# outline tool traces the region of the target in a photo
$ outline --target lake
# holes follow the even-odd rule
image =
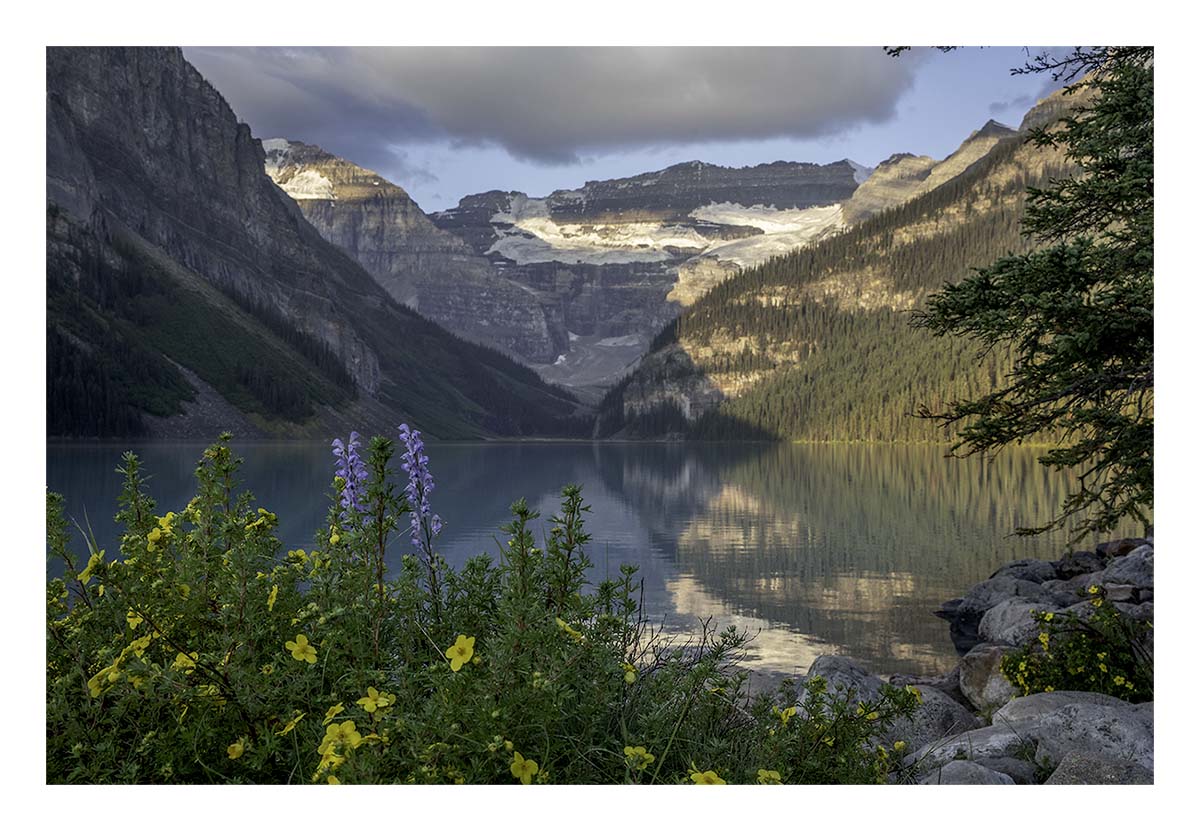
[[[521,496],[542,513],[537,534],[540,543],[542,522],[557,510],[562,485],[582,485],[595,576],[617,575],[620,562],[636,563],[644,580],[646,612],[672,632],[695,632],[700,618],[757,632],[748,667],[777,672],[804,671],[819,654],[842,653],[863,659],[876,672],[934,673],[951,669],[957,658],[945,623],[931,612],[1013,558],[1058,556],[1065,548],[1065,534],[1031,539],[1008,536],[1016,526],[1045,522],[1064,497],[1070,480],[1037,466],[1035,451],[1016,448],[994,461],[947,459],[943,448],[914,446],[524,442],[520,443],[429,443],[428,454],[437,486],[431,502],[446,524],[438,541],[441,553],[454,566],[479,553],[495,554],[511,503]],[[48,448],[48,487],[65,495],[69,517],[90,526],[103,548],[115,553],[118,531],[112,519],[122,478],[114,472],[125,449],[137,451],[160,511],[181,510],[193,494],[192,472],[204,444],[51,444]],[[278,535],[286,548],[310,548],[327,510],[334,463],[326,443],[235,442],[243,483],[279,520]],[[393,564],[408,550],[407,534],[396,537],[390,550]]]

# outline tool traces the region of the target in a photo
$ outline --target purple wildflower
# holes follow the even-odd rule
[[[351,431],[348,443],[344,444],[340,438],[332,440],[333,455],[337,461],[335,472],[345,483],[342,492],[343,521],[347,519],[351,511],[360,512],[364,510],[361,498],[366,489],[367,477],[367,468],[359,453],[360,437],[357,432]]]
[[[408,476],[408,483],[404,491],[411,508],[411,541],[413,546],[423,550],[427,555],[431,554],[432,541],[442,530],[443,523],[438,515],[431,512],[429,494],[436,488],[428,466],[429,458],[424,453],[424,444],[419,431],[410,429],[407,424],[400,424],[399,435],[404,445],[404,451],[401,457],[401,466]]]

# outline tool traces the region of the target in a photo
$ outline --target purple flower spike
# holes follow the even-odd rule
[[[347,520],[352,512],[360,512],[365,510],[360,498],[365,494],[368,473],[366,466],[360,455],[360,436],[357,432],[351,431],[348,443],[343,444],[341,439],[334,439],[331,444],[336,461],[335,473],[346,482],[343,488],[341,504],[343,508],[342,517],[343,521]]]
[[[428,467],[429,459],[424,452],[424,444],[419,431],[410,429],[407,424],[400,424],[399,435],[404,445],[404,451],[401,457],[401,466],[408,476],[408,483],[404,491],[411,508],[411,541],[413,546],[424,551],[427,556],[432,554],[432,540],[442,531],[443,523],[439,516],[431,512],[429,496],[436,486]]]

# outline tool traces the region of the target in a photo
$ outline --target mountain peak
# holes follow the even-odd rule
[[[1010,127],[993,119],[989,119],[980,129],[971,134],[968,140],[976,138],[997,137],[1004,137],[1015,135],[1017,131]]]

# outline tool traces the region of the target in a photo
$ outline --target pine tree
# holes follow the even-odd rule
[[[990,453],[1038,434],[1054,434],[1057,444],[1039,458],[1044,466],[1077,473],[1077,487],[1051,522],[1023,533],[1070,527],[1076,540],[1092,532],[1112,530],[1126,516],[1148,524],[1153,503],[1153,49],[1140,47],[1078,49],[1064,59],[1037,58],[1022,71],[1047,71],[1074,83],[1067,89],[1088,101],[1057,122],[1032,132],[1031,142],[1062,147],[1082,173],[1031,190],[1022,230],[1040,246],[1030,252],[1004,257],[933,296],[914,322],[938,336],[955,335],[973,339],[986,355],[1000,348],[1012,348],[1016,364],[996,388],[975,397],[953,401],[946,410],[923,407],[920,414],[956,428],[958,454]]]

